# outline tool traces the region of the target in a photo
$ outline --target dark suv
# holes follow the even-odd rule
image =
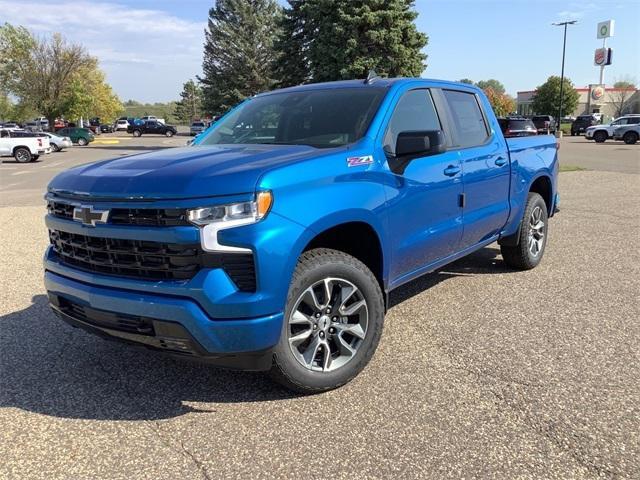
[[[532,120],[537,129],[538,134],[555,134],[556,130],[556,122],[554,117],[549,115],[536,115],[532,117]]]
[[[571,126],[571,136],[579,135],[584,133],[588,127],[595,125],[599,123],[597,119],[592,115],[579,115],[576,119]]]
[[[501,117],[497,119],[505,138],[537,135],[538,131],[532,120],[522,117]]]

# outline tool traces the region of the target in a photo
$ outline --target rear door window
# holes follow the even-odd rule
[[[489,131],[475,94],[460,91],[450,90],[443,90],[444,95],[452,114],[453,123],[456,130],[457,136],[456,142],[460,148],[464,148],[476,146],[484,144],[487,140],[489,136]]]

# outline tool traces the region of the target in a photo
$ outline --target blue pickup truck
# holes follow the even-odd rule
[[[237,106],[188,147],[163,150],[79,166],[59,174],[48,186],[46,223],[51,241],[44,259],[46,289],[54,312],[68,323],[102,336],[232,368],[269,371],[276,380],[298,392],[318,392],[341,386],[358,374],[372,358],[380,339],[390,291],[422,275],[497,241],[506,264],[516,269],[532,269],[542,260],[548,235],[548,220],[558,208],[556,138],[546,135],[505,139],[483,91],[471,85],[423,79],[369,79],[299,86],[258,95]]]

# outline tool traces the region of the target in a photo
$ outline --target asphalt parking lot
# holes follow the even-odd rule
[[[36,164],[0,164],[0,287],[2,291],[0,322],[0,479],[70,478],[153,479],[203,478],[640,478],[640,248],[640,147],[608,142],[599,146],[575,137],[562,139],[561,163],[592,169],[560,173],[562,211],[551,222],[550,241],[542,265],[528,273],[507,270],[495,244],[395,291],[382,340],[372,363],[349,386],[317,396],[293,396],[259,374],[228,372],[105,341],[63,324],[49,312],[42,283],[41,255],[47,244],[42,193],[49,178],[68,166],[123,154],[184,144],[188,137],[144,137],[76,149]]]

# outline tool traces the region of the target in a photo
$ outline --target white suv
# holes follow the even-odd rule
[[[617,118],[609,124],[591,126],[586,129],[585,134],[585,138],[589,140],[595,140],[595,142],[600,143],[604,142],[608,139],[613,138],[614,131],[618,128],[625,125],[640,124],[640,114],[630,114]]]

